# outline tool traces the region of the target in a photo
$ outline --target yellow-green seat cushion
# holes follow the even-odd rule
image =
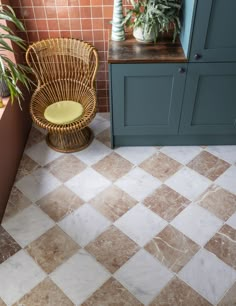
[[[56,124],[66,124],[71,123],[76,120],[80,118],[83,113],[83,107],[80,103],[72,101],[60,101],[55,103],[54,103],[49,106],[45,109],[44,116],[49,122]]]

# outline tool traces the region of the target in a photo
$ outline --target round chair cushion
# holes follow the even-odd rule
[[[60,101],[52,104],[47,107],[44,112],[44,117],[50,122],[56,124],[66,124],[71,123],[80,118],[83,113],[83,107],[80,103],[72,101]]]

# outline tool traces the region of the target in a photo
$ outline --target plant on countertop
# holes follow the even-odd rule
[[[131,5],[132,4],[133,8],[127,10],[126,15],[123,22],[127,27],[133,27],[135,32],[136,29],[141,29],[143,38],[142,36],[141,42],[142,40],[152,41],[156,42],[158,37],[158,33],[168,32],[171,26],[173,29],[173,42],[175,41],[176,37],[180,32],[181,24],[180,25],[179,15],[181,7],[181,0],[130,0]]]
[[[20,83],[28,88],[31,81],[27,75],[31,71],[28,67],[24,65],[15,63],[7,54],[14,54],[14,51],[12,47],[12,43],[17,45],[19,48],[19,50],[25,50],[25,43],[23,39],[19,37],[6,25],[5,21],[10,22],[19,30],[25,33],[25,29],[22,23],[16,16],[14,10],[10,6],[6,5],[0,5],[0,82],[4,84],[9,90],[12,103],[15,97],[20,103],[20,99],[24,96],[20,87],[19,88]],[[2,96],[0,96],[0,105],[2,101]]]

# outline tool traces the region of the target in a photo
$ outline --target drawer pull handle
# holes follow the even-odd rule
[[[197,54],[194,55],[195,60],[198,60],[202,58],[202,55],[197,53]]]
[[[185,68],[181,67],[181,69],[180,67],[178,71],[180,74],[184,74],[186,72]]]

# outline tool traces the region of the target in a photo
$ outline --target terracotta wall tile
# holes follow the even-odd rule
[[[91,1],[89,0],[79,0],[78,3],[79,1],[79,5],[84,6],[88,5],[89,7],[91,5]]]
[[[55,6],[56,4],[56,0],[44,0],[44,5],[47,6]],[[35,0],[30,0],[33,1]]]
[[[71,19],[70,22],[71,30],[74,31],[79,30],[81,27],[81,21],[78,19]]]
[[[107,18],[112,19],[113,11],[113,7],[111,6],[104,6],[103,9],[103,14],[104,18]]]
[[[48,28],[51,30],[48,32],[54,31],[52,32],[57,31],[59,30],[59,26],[58,19],[51,19],[47,20],[48,23]]]
[[[68,7],[59,6],[58,8],[57,6],[57,15],[58,19],[65,19],[69,20],[69,12]]]
[[[33,7],[22,7],[21,10],[21,12],[23,19],[36,19],[37,21],[38,17],[35,18],[34,11]]]
[[[100,16],[100,19],[103,15],[103,12],[102,7],[98,7],[94,6],[96,7],[92,7],[92,18],[99,18]]]
[[[56,7],[54,6],[45,6],[45,10],[46,16],[47,19],[54,18],[55,18],[57,13],[56,11]]]
[[[92,25],[94,30],[99,30],[99,29],[103,30],[104,33],[104,28],[103,19],[99,18],[93,18],[92,21]]]
[[[80,11],[80,17],[82,18],[86,18],[84,19],[88,18],[91,18],[91,7],[89,6],[81,6]]]
[[[72,18],[76,18],[76,19],[80,18],[81,15],[80,8],[79,6],[70,6],[72,7],[68,7],[69,17]]]
[[[42,7],[34,7],[34,13],[36,17],[37,15],[37,19],[45,19],[46,17],[45,11],[44,7],[40,6]]]

